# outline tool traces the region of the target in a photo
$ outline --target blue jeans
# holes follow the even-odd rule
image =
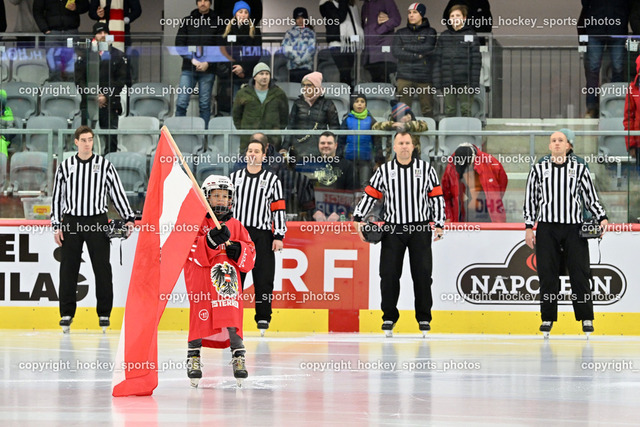
[[[191,91],[187,89],[193,89],[197,82],[198,86],[199,110],[199,114],[205,123],[205,128],[207,128],[211,114],[211,101],[212,91],[215,75],[211,73],[206,73],[191,71],[185,71],[183,70],[179,81],[180,91],[176,104],[176,116],[185,116],[189,104]]]
[[[593,36],[589,36],[586,55],[584,56],[587,91],[586,99],[587,109],[593,109],[597,110],[599,107],[598,96],[594,90],[600,86],[600,70],[605,46],[607,47],[610,57],[613,70],[612,77],[612,82],[618,82],[625,81],[624,76],[625,37]]]

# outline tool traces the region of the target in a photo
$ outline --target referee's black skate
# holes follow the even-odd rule
[[[383,321],[382,327],[381,328],[384,332],[386,337],[392,337],[393,335],[393,329],[395,326],[395,322],[386,320],[388,321]]]
[[[544,333],[543,334],[545,339],[549,339],[551,328],[552,330],[553,322],[551,321],[543,321],[541,325],[539,330]]]
[[[422,331],[423,337],[424,339],[426,336],[427,332],[431,330],[430,323],[429,321],[420,321],[419,323],[418,321],[420,331]]]
[[[202,378],[201,363],[201,359],[199,354],[197,355],[188,356],[187,361],[187,375],[190,380],[191,387],[197,388],[199,384],[200,379]]]
[[[243,380],[248,377],[248,371],[246,370],[245,359],[245,355],[246,351],[245,348],[239,348],[232,351],[232,358],[230,363],[233,369],[233,373],[237,383],[237,385],[240,389],[242,386]]]
[[[107,328],[110,326],[110,322],[109,317],[104,316],[100,316],[102,317],[99,317],[99,325],[102,329],[103,333],[106,333]]]
[[[262,337],[264,336],[267,329],[269,329],[269,322],[265,320],[261,320],[257,322],[257,327]]]
[[[70,331],[70,326],[74,319],[70,316],[63,316],[60,321],[59,324],[62,328],[64,334],[71,332]]]
[[[585,334],[587,338],[588,341],[590,334],[594,332],[593,321],[591,320],[583,320],[582,323],[582,329]]]

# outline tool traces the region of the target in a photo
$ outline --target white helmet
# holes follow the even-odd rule
[[[230,198],[230,202],[228,206],[211,206],[215,214],[226,214],[231,210],[235,189],[232,181],[228,177],[221,175],[209,175],[204,181],[201,187],[206,198],[209,199],[210,195],[213,190],[227,190]]]

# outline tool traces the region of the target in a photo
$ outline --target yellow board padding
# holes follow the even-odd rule
[[[525,335],[540,334],[539,329],[541,321],[539,312],[480,311],[432,311],[431,332],[436,333],[491,334],[506,334]],[[640,313],[594,313],[594,335],[640,335]],[[575,335],[582,334],[581,322],[576,321],[573,312],[558,312],[558,321],[553,324],[552,334],[559,335]],[[360,310],[360,323],[359,328],[361,333],[381,333],[382,315],[381,310]],[[420,333],[414,311],[410,310],[401,310],[399,319],[394,329],[394,333]]]
[[[328,309],[274,309],[270,325],[269,332],[309,332],[324,333],[328,332]],[[0,308],[0,329],[22,329],[45,330],[57,329],[60,318],[58,307],[5,307]],[[167,308],[164,313],[159,324],[159,330],[188,330],[189,314],[189,308]],[[73,320],[71,327],[72,331],[100,331],[97,314],[95,308],[79,307]],[[124,313],[124,307],[113,308],[110,319],[111,325],[107,330],[121,330]],[[258,332],[254,318],[255,312],[253,308],[244,309],[243,327],[246,332]]]
[[[433,311],[432,333],[510,334],[523,335],[541,334],[537,331],[541,321],[539,312],[479,311]],[[297,332],[328,333],[329,315],[328,309],[274,309],[269,332]],[[0,329],[21,329],[44,330],[58,329],[59,311],[57,307],[26,307],[7,306],[0,308]],[[595,313],[594,325],[595,331],[594,335],[624,336],[640,336],[640,313]],[[189,312],[188,308],[167,308],[160,322],[159,330],[188,330]],[[98,319],[95,308],[78,308],[72,326],[72,330],[99,331]],[[363,333],[381,333],[382,315],[381,310],[359,310],[359,331]],[[582,333],[580,322],[576,322],[572,312],[560,312],[551,334],[560,335],[576,335]],[[394,332],[415,334],[419,332],[413,310],[402,310]],[[255,310],[247,307],[244,311],[243,327],[246,332],[258,332],[254,318]],[[117,307],[112,310],[110,330],[121,330],[124,308]]]

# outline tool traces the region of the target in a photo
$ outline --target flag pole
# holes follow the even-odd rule
[[[165,133],[170,144],[179,157],[185,170],[186,171],[194,186],[197,190],[198,195],[203,202],[206,207],[209,214],[213,220],[219,230],[221,225],[213,212],[210,205],[208,201],[205,197],[200,186],[197,182],[185,161],[183,156],[179,148],[175,142],[170,132],[166,126],[162,126],[161,132]]]

